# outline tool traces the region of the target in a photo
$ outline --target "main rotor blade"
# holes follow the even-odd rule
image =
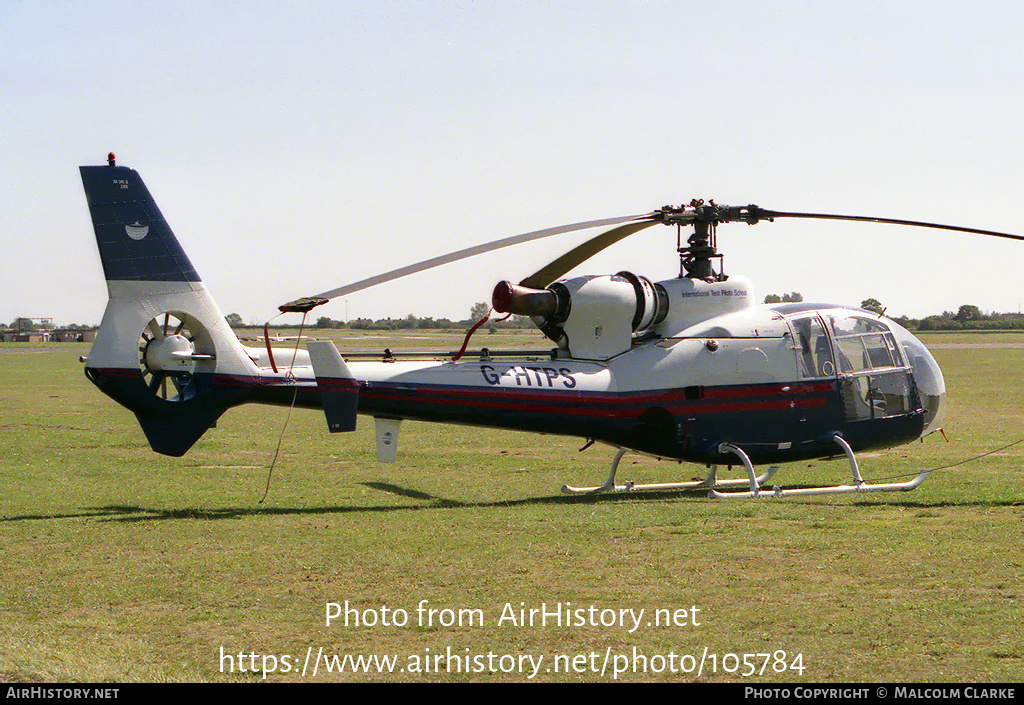
[[[758,209],[758,217],[764,219],[770,219],[787,217],[792,218],[834,220],[869,222],[930,228],[1000,237],[1009,239],[1024,240],[1024,235],[1020,235],[966,227],[917,221],[867,216],[859,216],[790,212],[782,212]]]
[[[370,287],[477,255],[531,241],[565,233],[637,220],[652,218],[651,214],[626,216],[583,222],[535,231],[501,239],[488,243],[471,247],[400,268],[344,286],[321,293],[306,300],[321,300],[316,305],[337,297],[356,292]]]
[[[519,282],[521,286],[537,289],[543,289],[583,262],[589,259],[603,250],[630,235],[661,222],[649,216],[644,220],[628,223],[596,236],[580,245],[547,265],[540,270]]]

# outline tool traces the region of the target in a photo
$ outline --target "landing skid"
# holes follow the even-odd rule
[[[721,480],[717,479],[717,466],[712,465],[708,474],[703,480],[671,483],[663,483],[641,484],[630,482],[615,484],[615,478],[619,464],[623,456],[627,453],[627,449],[619,449],[612,462],[608,478],[603,485],[596,487],[574,487],[567,485],[563,485],[562,492],[568,494],[589,494],[630,491],[685,490],[711,489],[717,487],[738,487],[746,484],[748,480],[738,479]],[[762,476],[754,477],[757,487],[770,479],[779,468],[771,466]],[[748,467],[748,472],[752,471],[752,467]]]
[[[703,480],[685,482],[641,484],[630,482],[616,484],[615,479],[620,461],[628,450],[619,449],[612,462],[609,475],[604,484],[596,487],[575,487],[563,484],[562,492],[568,494],[590,494],[633,491],[670,490],[692,490],[709,489],[709,498],[778,498],[790,496],[802,496],[878,492],[910,491],[921,485],[930,473],[930,469],[923,470],[911,481],[900,483],[870,484],[862,479],[856,457],[851,447],[841,436],[835,435],[831,439],[843,449],[850,464],[853,484],[811,488],[785,489],[778,486],[767,489],[763,486],[778,470],[778,466],[771,466],[762,475],[757,476],[749,457],[740,447],[727,443],[720,443],[717,450],[722,454],[731,454],[739,458],[747,471],[748,480],[736,479],[719,480],[716,475],[718,465],[712,465],[708,474]],[[749,484],[749,491],[719,492],[716,488],[740,487]]]
[[[801,496],[896,491],[909,491],[918,487],[929,475],[930,469],[923,470],[913,480],[903,483],[868,484],[862,479],[854,452],[847,442],[842,437],[835,435],[832,440],[844,450],[851,467],[853,484],[814,488],[786,489],[776,486],[769,490],[764,488],[762,479],[755,477],[753,467],[748,456],[737,446],[725,443],[719,445],[719,453],[730,453],[740,458],[748,472],[750,490],[746,492],[719,492],[712,489],[709,493],[709,498],[778,498],[790,496]]]

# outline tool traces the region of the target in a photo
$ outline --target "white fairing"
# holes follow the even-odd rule
[[[562,327],[568,341],[569,350],[574,358],[595,360],[609,358],[630,349],[632,341],[632,319],[637,306],[636,294],[632,284],[621,276],[586,276],[560,282],[570,294],[572,302],[571,309]]]
[[[683,278],[659,282],[669,296],[668,313],[664,320],[656,327],[656,332],[665,337],[672,337],[684,330],[701,322],[727,314],[755,307],[755,299],[752,285],[748,279],[741,277],[731,277],[727,280],[720,282],[708,282],[699,279]]]
[[[158,321],[167,314],[185,323],[194,337],[195,352],[213,357],[196,361],[196,371],[255,376],[259,375],[258,369],[228,325],[224,317],[202,283],[186,282],[108,281],[109,299],[97,337],[88,357],[88,367],[129,369],[139,367],[139,339],[154,320]]]
[[[749,281],[739,277],[719,282],[685,278],[670,280],[653,285],[645,279],[628,274],[624,276],[584,276],[558,282],[556,286],[564,291],[571,303],[567,316],[560,326],[566,338],[564,343],[573,358],[584,360],[607,360],[631,349],[634,336],[652,328],[661,337],[672,337],[705,321],[750,311],[755,308],[753,291]],[[639,286],[639,292],[631,280],[625,277],[633,277]]]
[[[655,347],[670,350],[675,354],[668,362],[668,369],[675,377],[675,385],[688,384],[721,386],[795,380],[797,376],[791,340],[788,336],[788,329],[782,316],[764,306],[754,306],[698,322],[677,333],[658,342]],[[673,380],[665,379],[662,384],[669,387]]]

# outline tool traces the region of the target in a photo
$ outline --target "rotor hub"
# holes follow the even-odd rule
[[[191,341],[183,335],[174,334],[163,338],[154,339],[148,342],[145,348],[143,357],[145,366],[152,372],[192,372],[194,347]]]
[[[212,372],[215,367],[215,349],[209,336],[197,321],[183,313],[170,311],[152,319],[140,333],[139,342],[139,356],[140,370],[144,382],[152,393],[164,401],[178,402],[189,400],[199,392],[194,379],[198,371]]]

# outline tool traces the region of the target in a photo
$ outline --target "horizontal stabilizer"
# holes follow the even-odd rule
[[[359,387],[333,342],[329,341],[312,341],[307,344],[329,430],[332,433],[354,431],[356,426]]]

